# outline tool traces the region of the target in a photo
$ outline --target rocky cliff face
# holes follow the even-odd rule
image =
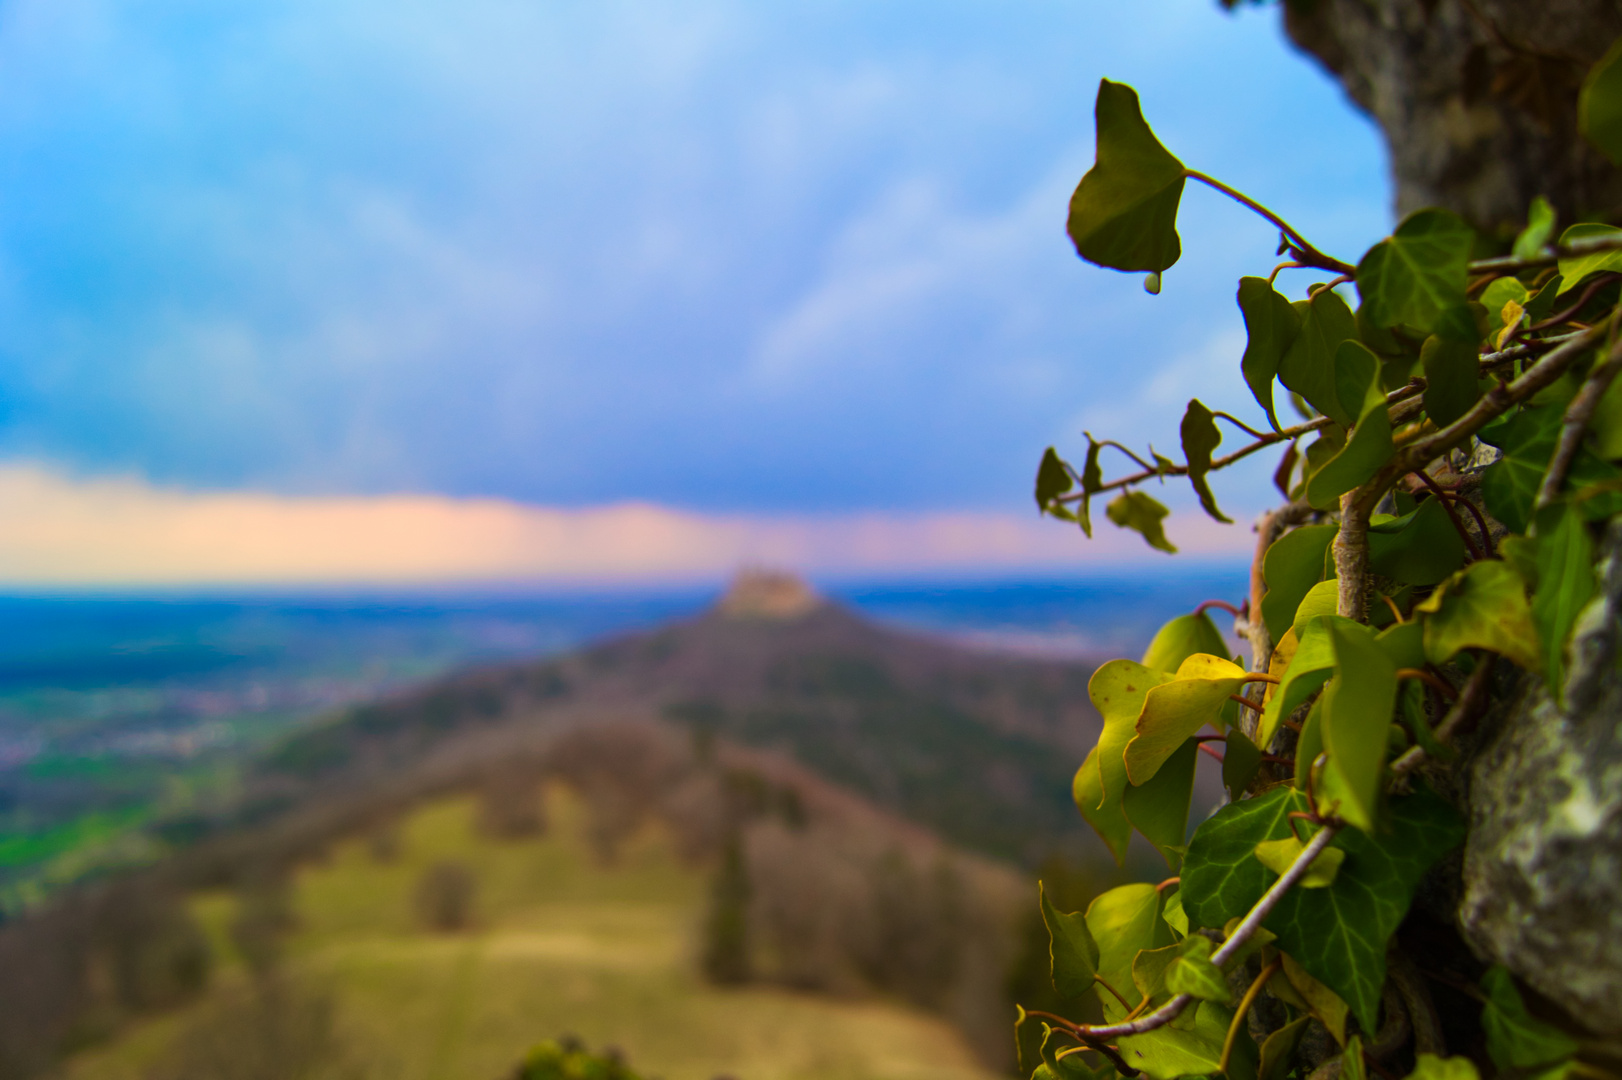
[[[1575,639],[1563,708],[1542,684],[1533,681],[1482,742],[1470,765],[1471,828],[1466,851],[1459,923],[1475,949],[1519,973],[1531,985],[1601,1035],[1622,1036],[1622,742],[1622,674],[1618,668],[1619,620],[1622,616],[1622,523],[1613,522],[1608,533],[1602,593],[1588,607]]]
[[[1447,206],[1488,231],[1514,230],[1523,221],[1531,199],[1540,194],[1552,200],[1565,224],[1588,214],[1611,218],[1622,212],[1622,172],[1583,142],[1576,133],[1576,98],[1584,74],[1622,32],[1622,3],[1602,0],[1286,0],[1285,25],[1290,37],[1340,80],[1352,100],[1377,121],[1387,136],[1399,215],[1424,206]]]

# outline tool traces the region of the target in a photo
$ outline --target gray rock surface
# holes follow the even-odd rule
[[[1470,763],[1469,790],[1471,825],[1464,861],[1460,925],[1473,947],[1485,957],[1502,963],[1599,1035],[1622,1036],[1622,673],[1618,669],[1619,621],[1622,617],[1622,521],[1612,521],[1605,539],[1605,558],[1600,565],[1602,592],[1585,610],[1574,637],[1563,709],[1537,680],[1527,680],[1528,689],[1485,736]]]
[[[1622,2],[1604,0],[1286,0],[1285,27],[1293,41],[1339,79],[1354,102],[1375,119],[1387,136],[1399,215],[1424,206],[1445,206],[1484,228],[1510,232],[1520,226],[1532,196],[1543,194],[1555,204],[1564,225],[1584,214],[1622,212],[1622,173],[1576,135],[1576,96],[1586,71],[1622,33]]]

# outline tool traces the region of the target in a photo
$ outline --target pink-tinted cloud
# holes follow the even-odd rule
[[[706,515],[641,502],[563,509],[499,500],[416,495],[369,497],[291,497],[251,493],[199,493],[160,488],[135,479],[72,479],[38,466],[0,467],[0,581],[25,585],[157,585],[469,582],[511,580],[649,581],[711,578],[746,564],[770,564],[822,575],[1086,570],[1090,566],[1127,563],[1163,565],[1168,558],[1101,520],[1097,539],[1087,542],[1074,528],[1035,516],[986,512],[807,515]],[[1248,528],[1218,526],[1202,517],[1174,515],[1167,530],[1186,554],[1241,557],[1252,545]]]

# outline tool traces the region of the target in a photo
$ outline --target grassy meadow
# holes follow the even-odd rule
[[[833,1080],[985,1080],[988,1076],[951,1026],[909,1006],[869,1000],[842,1000],[764,987],[717,989],[699,979],[693,952],[708,883],[703,871],[682,864],[663,831],[652,825],[623,845],[609,866],[594,857],[583,836],[585,810],[567,790],[553,785],[546,793],[548,829],[541,837],[495,840],[479,834],[472,798],[445,799],[416,810],[383,844],[370,837],[343,842],[297,875],[293,895],[295,927],[286,941],[282,967],[296,984],[331,998],[335,1036],[343,1047],[344,1075],[379,1080],[498,1080],[537,1040],[572,1033],[593,1046],[616,1045],[641,1074],[672,1080],[798,1080],[812,1077]],[[238,900],[224,894],[197,896],[194,905],[217,959],[208,1000],[130,1029],[115,1042],[84,1052],[68,1063],[69,1080],[145,1080],[178,1034],[251,980],[229,932]],[[425,870],[448,858],[468,866],[477,881],[472,927],[455,933],[425,930],[413,899]]]

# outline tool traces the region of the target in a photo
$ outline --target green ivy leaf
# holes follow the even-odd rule
[[[1469,225],[1450,211],[1432,208],[1409,214],[1389,238],[1369,249],[1357,267],[1357,284],[1367,316],[1376,326],[1407,326],[1428,334],[1443,311],[1465,302],[1467,266],[1475,235]]]
[[[1348,620],[1323,620],[1336,653],[1336,672],[1325,687],[1323,696],[1322,737],[1328,757],[1320,803],[1339,798],[1338,815],[1354,826],[1368,832],[1373,831],[1389,728],[1393,718],[1396,690],[1395,668],[1370,629]]]
[[[1119,527],[1131,529],[1141,534],[1150,547],[1175,555],[1177,548],[1165,537],[1162,522],[1169,512],[1166,507],[1148,495],[1138,491],[1125,491],[1106,506],[1106,513],[1110,520]]]
[[[1444,313],[1438,320],[1437,332],[1426,339],[1422,347],[1420,361],[1427,383],[1423,398],[1426,412],[1438,427],[1443,427],[1464,416],[1480,397],[1479,360],[1474,311],[1461,305]]]
[[[1265,412],[1273,430],[1280,430],[1273,404],[1273,382],[1279,371],[1283,359],[1300,332],[1301,318],[1289,301],[1275,290],[1268,280],[1256,277],[1245,277],[1240,280],[1237,299],[1247,329],[1247,343],[1241,364],[1243,375],[1255,399]]]
[[[1149,688],[1171,680],[1174,676],[1125,660],[1114,660],[1098,668],[1087,685],[1090,700],[1103,719],[1103,731],[1073,780],[1073,797],[1083,817],[1107,844],[1118,863],[1123,865],[1132,827],[1121,804],[1128,782],[1123,757],[1126,744],[1136,735],[1136,722]]]
[[[1369,567],[1372,572],[1399,582],[1421,586],[1438,584],[1460,568],[1467,554],[1463,539],[1453,525],[1442,502],[1435,497],[1428,499],[1407,515],[1371,523],[1369,530]]]
[[[1562,402],[1551,402],[1527,408],[1482,432],[1482,441],[1498,447],[1504,455],[1483,473],[1482,492],[1488,511],[1514,532],[1526,533],[1541,480],[1560,437],[1564,408]],[[1579,450],[1567,474],[1566,488],[1580,490],[1622,479],[1622,472],[1584,447]],[[1581,510],[1590,521],[1604,519],[1621,510],[1614,494],[1583,500]]]
[[[1580,614],[1597,590],[1593,564],[1593,543],[1582,514],[1567,502],[1556,505],[1539,514],[1537,536],[1531,542],[1536,575],[1530,610],[1542,649],[1542,672],[1546,685],[1560,698],[1563,690],[1567,642]]]
[[[1304,1015],[1269,1034],[1261,1047],[1258,1080],[1284,1080],[1291,1067],[1293,1056],[1307,1025],[1313,1017]]]
[[[1174,752],[1155,773],[1153,777],[1140,785],[1127,787],[1123,795],[1122,806],[1127,819],[1155,848],[1173,869],[1177,867],[1186,838],[1187,823],[1196,768],[1197,744],[1190,739]]]
[[[1051,512],[1053,501],[1072,489],[1073,481],[1069,470],[1051,445],[1045,451],[1040,463],[1035,485],[1035,498],[1040,511]]]
[[[1480,1080],[1478,1072],[1473,1062],[1468,1058],[1460,1056],[1446,1058],[1427,1053],[1417,1054],[1415,1069],[1409,1075],[1408,1080]]]
[[[1571,292],[1588,276],[1595,273],[1622,269],[1622,249],[1614,249],[1560,259],[1557,264],[1561,276],[1560,295]],[[1567,227],[1560,240],[1561,245],[1568,245],[1575,240],[1614,236],[1622,232],[1620,228],[1596,223],[1580,223]]]
[[[1236,727],[1230,727],[1227,734],[1222,765],[1222,778],[1224,787],[1229,791],[1230,798],[1236,801],[1240,799],[1259,769],[1262,759],[1262,751]]]
[[[1180,889],[1173,888],[1169,896],[1165,898],[1163,905],[1163,918],[1175,933],[1180,937],[1187,936],[1189,928],[1187,916],[1182,907],[1182,895]]]
[[[1151,687],[1145,696],[1142,709],[1136,720],[1136,733],[1126,745],[1124,759],[1128,778],[1135,784],[1145,784],[1187,739],[1209,723],[1219,723],[1223,708],[1245,683],[1245,669],[1222,657],[1196,654],[1182,662],[1173,680]]]
[[[1344,1001],[1330,989],[1309,974],[1289,954],[1280,954],[1283,962],[1282,974],[1288,984],[1302,999],[1307,1009],[1323,1023],[1338,1043],[1344,1045],[1346,1041],[1345,1026],[1348,1009]]]
[[[1513,245],[1512,254],[1519,259],[1532,259],[1541,255],[1553,236],[1556,223],[1556,213],[1547,199],[1540,195],[1532,199],[1528,215],[1528,224],[1518,235]],[[1490,311],[1492,310],[1492,285],[1489,285],[1485,299]],[[1525,297],[1524,286],[1517,300]],[[1493,286],[1504,280],[1515,281],[1509,278],[1493,282]]]
[[[1385,945],[1406,912],[1420,878],[1435,860],[1462,842],[1465,826],[1449,804],[1422,787],[1412,795],[1390,800],[1390,830],[1376,835],[1344,829],[1333,843],[1346,851],[1342,867],[1330,887],[1288,892],[1263,924],[1278,935],[1278,947],[1348,1004],[1366,1030],[1376,1030],[1378,1004],[1385,975]],[[1253,856],[1257,843],[1291,837],[1287,814],[1308,808],[1303,794],[1283,787],[1221,809],[1194,832],[1180,878],[1191,926],[1220,927],[1247,912],[1278,877]]]
[[[1329,578],[1313,586],[1302,600],[1296,611],[1295,620],[1292,626],[1298,641],[1304,636],[1308,623],[1320,616],[1334,616],[1338,613],[1339,586],[1338,579]]]
[[[1203,1001],[1187,1011],[1194,1014],[1186,1025],[1179,1021],[1145,1034],[1121,1039],[1119,1045],[1123,1058],[1151,1080],[1173,1080],[1177,1078],[1215,1074],[1220,1061],[1224,1040],[1233,1015],[1231,1010],[1215,1002]],[[1229,1080],[1255,1080],[1257,1052],[1247,1030],[1242,1027],[1229,1068]]]
[[[1232,524],[1231,520],[1222,514],[1209,487],[1207,476],[1210,470],[1213,450],[1220,444],[1222,436],[1215,422],[1213,413],[1197,400],[1190,400],[1180,427],[1180,435],[1188,470],[1187,474],[1204,510],[1218,522]]]
[[[1256,797],[1225,806],[1196,829],[1182,867],[1180,889],[1191,928],[1221,929],[1231,919],[1245,915],[1264,892],[1273,876],[1253,855],[1257,843],[1291,835],[1287,814],[1309,809],[1304,795],[1289,787],[1275,787]]]
[[[1415,607],[1415,615],[1423,618],[1424,650],[1431,663],[1445,663],[1467,647],[1488,648],[1530,671],[1540,671],[1542,654],[1538,644],[1539,636],[1526,597],[1524,581],[1506,561],[1484,560],[1472,564],[1440,586],[1430,597]]]
[[[1080,182],[1070,202],[1067,230],[1080,256],[1098,265],[1124,271],[1162,272],[1179,260],[1181,249],[1175,223],[1186,174],[1183,164],[1159,142],[1142,116],[1137,92],[1128,85],[1101,80],[1095,104],[1096,130],[1096,162]]]
[[[1207,612],[1177,616],[1165,624],[1157,633],[1143,656],[1142,665],[1173,675],[1188,657],[1197,653],[1220,656],[1227,652],[1227,644]]]
[[[1062,998],[1075,999],[1093,987],[1100,957],[1100,950],[1089,931],[1084,913],[1058,913],[1046,895],[1044,886],[1039,881],[1039,899],[1042,916],[1050,937],[1050,961],[1053,986]]]
[[[1280,641],[1293,623],[1297,609],[1309,590],[1324,578],[1325,554],[1338,530],[1334,524],[1302,526],[1282,536],[1269,547],[1263,559],[1263,576],[1268,588],[1261,605],[1262,617],[1272,641]]]
[[[1526,305],[1526,314],[1530,324],[1536,324],[1545,320],[1553,313],[1555,303],[1563,287],[1563,279],[1557,275],[1541,287],[1531,298]]]
[[[1288,870],[1301,855],[1306,846],[1295,836],[1291,835],[1282,839],[1265,841],[1256,845],[1254,852],[1259,862],[1274,873],[1281,876]],[[1298,887],[1311,889],[1327,887],[1333,883],[1345,856],[1344,849],[1330,847],[1322,851],[1314,860],[1306,875],[1301,879]]]
[[[1269,746],[1282,723],[1329,679],[1335,664],[1333,645],[1326,624],[1340,617],[1333,615],[1321,616],[1307,620],[1296,632],[1297,646],[1293,657],[1266,704],[1258,728],[1258,746]]]
[[[1363,345],[1353,339],[1340,344],[1335,356],[1340,401],[1348,410],[1355,400],[1361,400],[1361,410],[1345,447],[1311,476],[1307,486],[1307,500],[1315,505],[1332,500],[1370,479],[1394,452],[1389,413],[1378,380],[1378,359]]]
[[[1210,959],[1213,946],[1209,939],[1197,934],[1186,937],[1178,947],[1179,955],[1167,968],[1165,974],[1165,987],[1173,994],[1188,994],[1201,1000],[1227,1004],[1231,1003],[1232,992],[1223,973]]]
[[[1086,1065],[1078,1048],[1073,1047],[1061,1050],[1053,1044],[1054,1032],[1050,1025],[1042,1023],[1043,1037],[1039,1052],[1043,1062],[1033,1071],[1032,1080],[1101,1080],[1104,1074],[1114,1075],[1114,1069],[1094,1071]]]
[[[1295,755],[1294,785],[1297,790],[1304,792],[1312,789],[1314,770],[1319,757],[1324,751],[1321,725],[1323,700],[1320,695],[1309,710],[1297,739]]]
[[[1325,889],[1289,891],[1263,924],[1278,934],[1280,948],[1345,1001],[1365,1030],[1377,1030],[1378,1005],[1385,977],[1385,957],[1388,941],[1405,915],[1420,880],[1431,863],[1463,842],[1465,826],[1450,804],[1422,787],[1409,797],[1390,800],[1390,830],[1379,834],[1343,829],[1334,842],[1347,853],[1334,883]]]
[[[1580,132],[1618,166],[1622,168],[1622,39],[1618,39],[1591,69],[1584,81],[1578,100],[1578,122]]]
[[[1320,413],[1327,415],[1343,428],[1351,428],[1356,416],[1342,409],[1338,395],[1335,365],[1337,351],[1343,342],[1357,339],[1356,318],[1344,300],[1332,290],[1321,290],[1311,300],[1295,302],[1292,306],[1300,318],[1300,330],[1280,361],[1278,376],[1284,386],[1298,394]]]
[[[1495,964],[1481,977],[1481,987],[1489,995],[1482,1015],[1482,1025],[1486,1032],[1488,1054],[1501,1071],[1546,1069],[1571,1057],[1580,1049],[1576,1042],[1557,1028],[1530,1015],[1508,970]]]
[[[1160,914],[1161,897],[1153,884],[1135,883],[1114,888],[1095,898],[1086,911],[1086,922],[1089,932],[1100,947],[1098,975],[1123,995],[1134,1006],[1143,999],[1135,987],[1132,974],[1133,962],[1140,951],[1156,949],[1173,944],[1171,932]],[[1128,1011],[1107,991],[1099,995],[1107,1021],[1117,1022]]]

